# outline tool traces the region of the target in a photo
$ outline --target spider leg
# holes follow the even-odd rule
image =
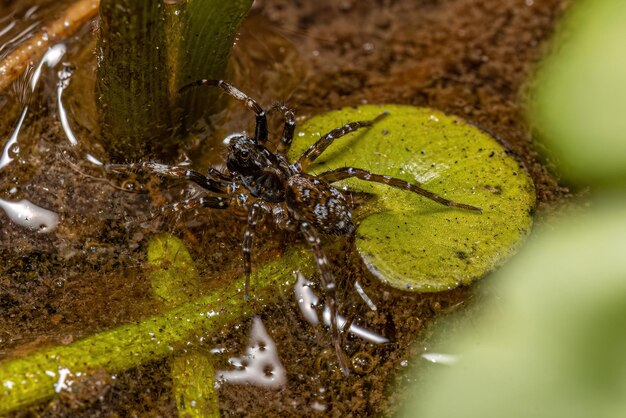
[[[159,208],[159,213],[164,213],[168,211],[180,212],[193,209],[202,208],[223,209],[227,209],[230,205],[231,198],[212,196],[202,196],[184,200],[176,203]]]
[[[248,300],[248,291],[250,282],[251,270],[251,253],[256,225],[261,218],[264,212],[268,211],[267,206],[261,201],[257,201],[251,205],[248,214],[248,219],[247,226],[245,231],[242,245],[244,262],[244,273],[246,277],[244,287],[244,298]]]
[[[287,208],[278,204],[272,207],[271,212],[274,223],[278,229],[285,231],[292,232],[297,232],[298,222],[288,215]]]
[[[142,220],[145,221],[150,221],[155,219],[158,217],[172,213],[176,214],[175,220],[177,224],[185,211],[200,208],[225,209],[231,206],[232,196],[231,198],[212,196],[202,196],[198,197],[192,198],[159,207],[157,212],[152,214],[149,218]]]
[[[443,205],[476,212],[482,212],[481,208],[465,204],[452,201],[425,189],[414,183],[409,182],[396,178],[384,175],[374,174],[362,169],[350,167],[345,167],[337,169],[331,170],[320,174],[316,177],[330,183],[352,177],[367,181],[385,184],[392,187],[413,192]]]
[[[278,110],[282,112],[285,121],[283,131],[280,142],[277,148],[277,153],[284,155],[287,153],[290,147],[293,140],[296,124],[294,111],[286,106],[282,103],[277,103],[273,108]]]
[[[266,117],[266,113],[256,101],[230,84],[222,80],[211,80],[204,79],[195,81],[184,86],[177,91],[181,93],[195,86],[218,86],[226,93],[240,102],[256,114],[255,140],[261,143],[265,143],[268,138],[268,130]]]
[[[230,182],[234,179],[231,176],[227,175],[212,167],[208,169],[208,177],[228,182]]]
[[[121,164],[106,164],[105,170],[118,173],[139,172],[143,172],[149,174],[153,174],[164,177],[175,179],[188,180],[196,184],[209,191],[220,193],[224,193],[227,186],[222,180],[214,178],[209,171],[209,176],[205,176],[198,172],[184,167],[167,165],[153,162],[139,162],[141,163]]]
[[[320,155],[337,139],[361,128],[371,126],[380,120],[388,114],[386,111],[372,120],[366,121],[359,121],[348,123],[341,127],[334,129],[323,136],[306,150],[300,157],[294,165],[297,168],[302,171],[305,171],[316,158]]]
[[[320,272],[320,280],[325,293],[330,313],[330,323],[333,342],[340,366],[344,375],[349,375],[349,368],[347,358],[341,346],[341,341],[337,321],[336,290],[336,286],[334,278],[330,270],[328,261],[324,253],[321,248],[319,234],[312,225],[307,222],[300,223],[300,229],[305,237],[311,248],[313,250],[314,256]]]

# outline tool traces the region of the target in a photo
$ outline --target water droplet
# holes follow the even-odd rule
[[[327,410],[327,405],[324,404],[318,401],[313,401],[311,404],[311,408],[317,411],[318,411],[322,412]]]
[[[121,188],[125,191],[130,192],[137,191],[141,189],[141,185],[135,180],[133,179],[129,179],[127,180],[126,180],[122,183]]]

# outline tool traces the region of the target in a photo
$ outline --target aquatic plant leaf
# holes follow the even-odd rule
[[[194,418],[207,418],[220,417],[219,410],[219,402],[215,385],[215,373],[212,356],[208,351],[194,351],[173,357],[170,362],[173,396],[176,400],[179,417]]]
[[[253,0],[185,0],[166,7],[174,38],[179,38],[170,42],[171,53],[176,59],[174,65],[177,69],[173,80],[176,90],[189,83],[201,79],[220,79],[225,76],[228,63],[228,58],[240,25],[252,5]],[[185,126],[190,127],[202,116],[208,116],[220,110],[218,98],[219,89],[198,88],[200,89],[190,89],[180,94],[175,95],[176,104],[183,112],[182,116]]]
[[[174,2],[159,2],[148,0],[102,0],[100,4],[100,27],[98,41],[98,75],[96,85],[98,108],[105,148],[113,159],[121,161],[143,159],[148,155],[156,155],[163,159],[171,159],[171,155],[176,153],[184,136],[172,134],[173,128],[183,122],[190,127],[202,114],[216,112],[218,108],[206,104],[215,102],[218,89],[192,89],[180,95],[177,90],[183,85],[201,78],[222,78],[226,71],[229,55],[239,26],[252,4],[252,0],[185,0]]]
[[[146,0],[102,0],[100,4],[98,40],[97,48],[98,58],[96,85],[96,100],[104,146],[110,156],[119,161],[139,159],[153,152],[165,156],[164,149],[174,145],[170,144],[164,148],[165,142],[152,140],[163,137],[172,124],[169,103],[167,57],[164,8],[162,3]]]
[[[163,233],[152,237],[148,245],[147,258],[147,263],[152,269],[150,275],[153,291],[157,297],[163,299],[168,306],[174,306],[192,299],[198,287],[198,274],[190,254],[181,240],[170,234]]]
[[[335,141],[308,171],[317,173],[340,167],[352,166],[422,184],[424,188],[454,201],[481,207],[483,214],[446,207],[410,192],[356,179],[347,179],[337,184],[353,191],[371,193],[374,197],[354,212],[358,226],[355,246],[369,270],[381,280],[397,288],[426,292],[442,291],[472,282],[498,266],[514,253],[532,225],[531,213],[535,203],[534,185],[522,166],[491,136],[464,121],[431,109],[392,105],[368,105],[340,110],[313,117],[301,127],[289,155],[291,160],[296,159],[303,151],[323,134],[348,122],[373,119],[386,110],[390,114],[369,129],[365,128]]]

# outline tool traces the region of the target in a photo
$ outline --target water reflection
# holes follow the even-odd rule
[[[318,315],[316,309],[318,305],[319,299],[311,288],[312,282],[308,281],[301,272],[297,271],[295,273],[297,280],[294,289],[297,302],[301,312],[306,321],[315,327],[319,322]],[[359,337],[375,344],[381,344],[388,343],[389,339],[365,328],[351,324],[348,330],[349,333]],[[322,317],[326,326],[330,326],[330,308],[325,304]],[[337,314],[337,326],[341,331],[348,322],[345,317]]]
[[[51,68],[58,64],[66,52],[66,46],[63,44],[57,44],[50,48],[43,57],[33,73],[30,80],[30,93],[32,94],[35,90],[39,82],[41,76],[41,72],[44,65]],[[4,146],[1,159],[0,157],[0,170],[4,169],[9,164],[10,164],[19,153],[19,147],[18,140],[19,134],[28,111],[28,106],[26,103],[15,129]],[[18,92],[19,97],[29,97],[26,95],[22,95],[23,92]]]
[[[254,317],[250,334],[250,339],[248,347],[245,354],[241,357],[236,357],[229,359],[229,363],[236,367],[238,370],[228,371],[216,371],[216,383],[247,384],[262,386],[268,388],[279,388],[285,385],[287,379],[286,371],[279,358],[276,345],[265,329],[262,320],[258,317]]]
[[[451,365],[455,364],[459,361],[460,357],[459,355],[450,354],[442,353],[437,353],[429,352],[421,355],[422,358],[432,363],[439,364],[447,365]]]
[[[2,156],[0,159],[0,170],[2,169],[12,162],[19,152],[19,146],[17,142],[19,134],[28,111],[28,106],[25,106],[20,117],[16,126],[13,132],[9,138],[3,149]]]
[[[36,205],[30,201],[25,199],[18,201],[11,201],[0,199],[0,206],[5,212],[11,221],[20,226],[43,233],[47,233],[53,231],[57,226],[59,222],[59,215],[54,212]],[[67,49],[64,44],[57,44],[50,48],[43,57],[37,66],[30,79],[30,92],[18,92],[19,97],[29,97],[26,93],[32,94],[37,87],[41,77],[42,68],[45,66],[51,68],[57,65],[65,54]],[[22,128],[29,109],[28,104],[25,104],[20,117],[15,128],[4,146],[0,160],[0,171],[8,166],[19,154],[20,150],[18,140],[20,132]]]
[[[72,129],[63,102],[63,93],[69,86],[73,71],[72,66],[66,65],[62,70],[58,72],[58,76],[59,80],[57,84],[57,108],[61,124],[64,132],[71,145],[75,147],[79,145],[79,142]],[[95,165],[102,166],[102,162],[91,154],[87,152],[84,156],[86,160]]]
[[[61,60],[67,51],[67,47],[62,42],[51,47],[44,55],[37,67],[31,79],[31,92],[34,92],[40,79],[42,69],[44,65],[50,68],[55,67]]]
[[[36,31],[39,25],[39,22],[34,22],[29,25],[17,34],[13,36],[8,40],[0,45],[0,59],[2,59],[9,55],[12,50],[26,40],[32,36]],[[0,30],[0,36],[6,35],[16,28],[16,20],[11,19],[9,23]]]
[[[5,212],[11,221],[21,226],[43,233],[47,233],[53,231],[57,226],[59,222],[59,215],[52,211],[40,207],[25,199],[15,202],[0,199],[0,206]]]
[[[57,84],[57,103],[60,122],[67,137],[71,145],[74,146],[78,145],[78,141],[76,138],[68,120],[67,115],[62,100],[62,96],[65,89],[69,86],[71,77],[73,72],[72,68],[69,66],[65,66],[58,74],[59,81]]]

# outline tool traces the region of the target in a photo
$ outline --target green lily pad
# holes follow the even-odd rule
[[[360,120],[371,120],[386,110],[389,114],[369,129],[365,128],[336,140],[307,171],[318,174],[330,169],[351,166],[421,184],[425,188],[448,199],[482,208],[482,213],[447,207],[410,192],[356,179],[348,179],[335,184],[353,191],[369,193],[375,197],[354,212],[357,223],[356,246],[365,264],[376,277],[396,288],[427,292],[443,291],[474,281],[500,265],[516,251],[532,225],[531,213],[535,204],[534,183],[517,161],[491,136],[462,120],[431,109],[394,105],[368,105],[326,113],[312,118],[300,128],[289,154],[290,160],[294,160],[323,134],[348,122]]]

